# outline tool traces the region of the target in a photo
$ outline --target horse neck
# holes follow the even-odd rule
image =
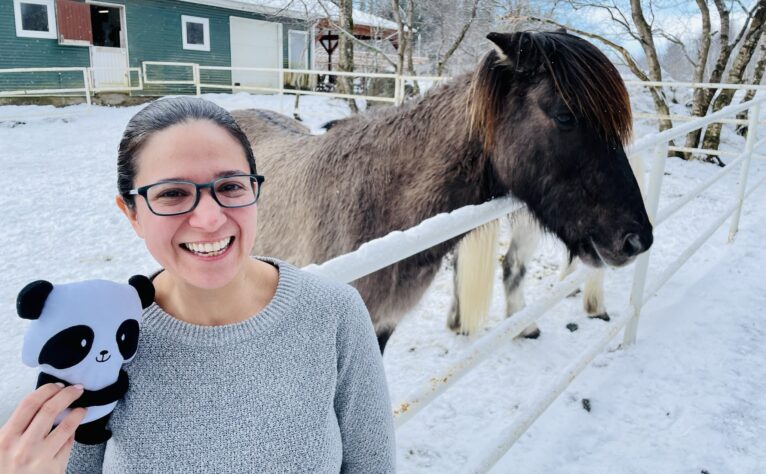
[[[349,155],[365,154],[360,159],[371,163],[368,168],[376,176],[385,176],[389,191],[398,202],[390,199],[384,203],[394,209],[401,205],[405,206],[412,225],[439,213],[451,211],[466,205],[484,202],[497,193],[487,156],[483,153],[479,138],[468,133],[468,97],[470,86],[470,75],[465,75],[428,93],[424,97],[409,104],[380,113],[363,115],[350,127],[341,131],[343,138],[332,140],[337,143],[342,141]]]

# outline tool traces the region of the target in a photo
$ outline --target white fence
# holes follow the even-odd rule
[[[634,344],[642,307],[730,216],[729,241],[735,236],[743,203],[752,192],[766,181],[766,175],[748,189],[749,167],[756,147],[766,144],[766,138],[756,142],[761,108],[766,98],[759,99],[729,106],[717,112],[639,141],[628,149],[631,158],[645,159],[648,155],[653,160],[647,188],[644,193],[647,212],[656,229],[676,212],[739,165],[740,175],[736,200],[704,230],[683,253],[647,285],[647,273],[651,250],[644,253],[636,260],[631,294],[626,306],[605,328],[600,336],[550,382],[542,397],[515,418],[485,450],[475,455],[460,472],[484,473],[491,469],[519,438],[572,381],[624,328],[623,345]],[[307,270],[349,282],[359,278],[508,213],[520,205],[508,197],[433,217],[404,232],[396,232],[362,245],[357,251],[333,259],[320,265],[310,265]],[[748,133],[744,151],[711,179],[659,210],[660,197],[669,141],[745,110],[749,110]],[[558,284],[541,300],[529,305],[511,318],[506,319],[472,345],[459,359],[394,406],[397,430],[417,413],[498,348],[516,336],[584,282],[588,274],[588,269],[581,269]]]
[[[30,87],[35,81],[29,79],[25,80],[17,79],[20,84],[27,83],[26,87],[12,88],[8,90],[0,90],[0,97],[60,96],[71,95],[84,95],[87,104],[91,105],[92,95],[96,93],[111,92],[125,92],[138,91],[143,89],[142,77],[140,68],[103,68],[81,67],[54,67],[50,68],[22,68],[0,69],[0,80],[6,80],[13,85],[14,81],[8,77],[32,74],[55,74],[59,76],[66,75],[70,76],[66,81],[72,85],[68,87]],[[105,71],[121,73],[125,77],[123,86],[95,87],[95,75]],[[131,85],[132,72],[136,75],[137,85]],[[45,84],[51,80],[50,79],[41,81]]]

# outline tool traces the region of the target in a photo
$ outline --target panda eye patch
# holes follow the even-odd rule
[[[38,359],[40,365],[46,364],[60,370],[68,368],[76,365],[86,358],[92,346],[95,336],[94,332],[90,327],[83,325],[79,325],[70,327],[61,331],[53,336],[45,343],[40,352]]]
[[[116,335],[116,340],[121,354],[124,360],[130,359],[136,352],[138,343],[139,325],[137,321],[133,319],[128,319],[121,324],[118,329]]]

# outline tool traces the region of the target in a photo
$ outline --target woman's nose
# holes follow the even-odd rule
[[[225,222],[226,218],[222,208],[213,198],[209,191],[202,190],[197,207],[191,212],[191,216],[188,223],[194,227],[210,231],[216,230]]]

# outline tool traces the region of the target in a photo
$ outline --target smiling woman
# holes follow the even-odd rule
[[[110,424],[112,438],[103,445],[74,444],[67,472],[364,472],[394,472],[393,421],[382,362],[369,315],[358,293],[351,287],[309,275],[281,260],[250,256],[256,239],[257,205],[264,178],[258,174],[249,142],[226,110],[198,98],[174,98],[155,101],[130,120],[119,147],[117,204],[162,269],[154,275],[155,301],[145,310],[136,358],[126,369],[131,385],[124,399],[115,407]],[[16,415],[0,431],[0,460],[1,473],[65,465],[72,445],[51,447],[39,426],[32,437]],[[17,408],[24,413],[33,404],[40,413],[59,412],[80,393],[44,385]],[[42,410],[49,399],[56,403]]]

